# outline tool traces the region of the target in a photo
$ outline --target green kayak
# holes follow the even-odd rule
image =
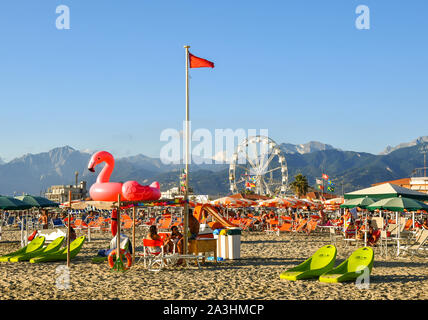
[[[34,239],[28,244],[22,248],[14,252],[5,255],[0,257],[0,262],[8,262],[10,258],[20,255],[30,253],[40,249],[44,244],[45,240],[45,236],[39,236],[41,237],[37,237]]]
[[[12,262],[27,261],[34,257],[42,256],[56,251],[61,247],[65,238],[64,236],[60,236],[53,241],[45,247],[29,253],[24,253],[10,258],[9,261]]]
[[[63,248],[63,249],[56,250],[58,251],[48,253],[41,256],[34,257],[30,259],[30,263],[36,263],[52,261],[60,261],[67,260],[67,248]],[[74,258],[80,251],[83,245],[85,240],[85,236],[83,236],[76,238],[70,245],[70,259]]]

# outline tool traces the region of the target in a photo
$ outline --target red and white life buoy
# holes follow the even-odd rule
[[[124,266],[125,270],[127,270],[131,267],[132,263],[132,257],[130,253],[128,251],[126,254],[124,249],[120,249],[120,258],[123,264],[124,260],[125,257],[127,261],[127,262]],[[114,264],[116,260],[116,249],[113,249],[108,256],[108,262],[110,267],[113,268]]]

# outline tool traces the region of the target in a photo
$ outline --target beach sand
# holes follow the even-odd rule
[[[72,260],[70,270],[70,284],[68,288],[59,285],[63,273],[57,273],[67,262],[53,262],[34,264],[28,262],[12,263],[0,263],[0,299],[63,300],[134,299],[188,299],[193,300],[220,299],[242,300],[250,299],[279,300],[349,300],[428,299],[428,259],[418,258],[382,258],[375,250],[375,261],[368,289],[358,289],[354,282],[335,284],[320,283],[317,279],[292,282],[279,279],[279,273],[300,263],[322,246],[329,243],[328,233],[319,233],[309,235],[284,233],[280,235],[257,232],[244,232],[242,238],[241,259],[215,263],[206,261],[199,270],[195,267],[171,267],[156,273],[146,271],[141,260],[124,273],[110,272],[107,262],[92,265],[91,260],[96,255],[98,250],[108,248],[111,237],[110,233],[93,232],[91,242],[86,242],[77,257]],[[20,248],[20,232],[3,230],[3,239],[0,245],[0,256]],[[336,265],[346,259],[355,248],[338,244]],[[137,228],[137,249],[141,246],[144,233],[143,229]]]

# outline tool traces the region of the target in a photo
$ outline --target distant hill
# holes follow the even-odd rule
[[[394,147],[390,146],[387,146],[384,151],[380,153],[382,155],[391,153],[391,152],[399,149],[408,147],[413,146],[420,145],[428,142],[428,136],[422,136],[410,142],[402,143]]]
[[[399,148],[383,155],[375,155],[368,153],[338,150],[328,145],[313,143],[307,143],[306,147],[292,148],[286,144],[281,145],[287,161],[290,183],[298,172],[307,176],[310,185],[315,185],[315,178],[320,178],[323,172],[327,174],[334,180],[336,187],[336,193],[341,193],[343,183],[343,191],[348,192],[361,188],[369,186],[373,183],[408,177],[414,168],[423,166],[423,155],[420,148],[428,143],[422,142],[412,146]],[[97,175],[101,171],[101,166],[96,167],[96,173],[88,172],[87,167],[91,154],[79,151],[69,146],[52,149],[48,152],[36,154],[28,154],[6,163],[0,163],[0,194],[7,195],[26,193],[38,195],[52,185],[59,184],[74,184],[75,172],[79,171],[79,180],[86,180],[89,186],[95,182]],[[162,191],[178,185],[180,171],[183,165],[165,165],[159,159],[148,157],[144,155],[138,155],[116,159],[111,181],[121,181],[136,180],[145,185],[156,180],[160,182]],[[228,165],[204,164],[191,166],[190,183],[196,193],[214,195],[224,195],[229,193]],[[285,152],[284,147],[290,148]]]
[[[327,150],[331,150],[335,149],[333,146],[316,141],[311,141],[305,144],[293,145],[295,144],[284,143],[280,144],[280,147],[283,152],[287,154],[295,154],[293,153],[305,154],[314,152],[319,151]]]

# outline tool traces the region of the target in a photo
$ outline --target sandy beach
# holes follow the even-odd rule
[[[59,266],[65,265],[65,262],[56,262],[33,264],[27,262],[13,263],[0,263],[0,300],[19,299],[44,300],[65,300],[158,299],[188,299],[192,300],[219,299],[243,300],[248,299],[279,300],[343,300],[377,300],[400,299],[418,300],[428,299],[428,260],[421,258],[382,258],[376,249],[374,266],[371,277],[369,289],[358,289],[354,283],[336,284],[325,284],[315,280],[291,282],[279,279],[279,274],[286,269],[295,266],[316,251],[321,246],[329,243],[328,233],[318,233],[309,235],[284,233],[279,235],[259,232],[243,232],[240,260],[229,260],[216,264],[206,261],[199,270],[195,267],[182,267],[168,268],[156,274],[145,269],[142,262],[137,262],[131,269],[124,273],[111,272],[106,262],[101,264],[92,264],[90,259],[96,255],[98,250],[108,248],[110,240],[110,233],[93,232],[91,242],[86,242],[77,257],[73,259],[70,271],[70,287],[66,289],[58,288],[56,284],[59,276],[56,271]],[[4,229],[2,243],[0,243],[0,256],[20,247],[20,232]],[[343,244],[339,244],[336,265],[346,259],[355,247],[345,248]],[[137,229],[137,251],[144,235],[143,229]]]

